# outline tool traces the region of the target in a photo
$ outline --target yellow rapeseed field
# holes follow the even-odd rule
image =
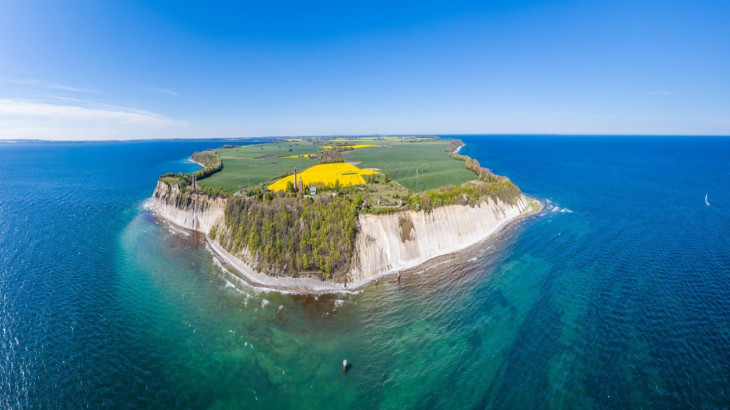
[[[307,154],[292,155],[286,156],[281,157],[283,158],[309,158],[316,154],[309,153],[305,153]]]
[[[322,146],[322,148],[329,149],[337,148],[342,149],[357,149],[370,147],[374,147],[377,145],[371,144],[356,144],[352,145],[326,145]]]
[[[358,167],[345,163],[331,163],[329,164],[319,164],[311,167],[297,174],[297,180],[301,177],[304,187],[315,184],[322,184],[326,186],[334,186],[338,179],[341,186],[345,186],[365,184],[364,175],[378,174],[378,171],[356,168]],[[280,179],[274,183],[268,186],[268,189],[276,191],[282,191],[286,190],[287,182],[295,183],[292,175]]]

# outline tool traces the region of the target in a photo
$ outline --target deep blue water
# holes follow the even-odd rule
[[[184,159],[193,151],[223,144],[219,141],[0,144],[0,407],[185,407],[304,408],[662,407],[729,407],[730,403],[730,181],[730,138],[513,136],[465,136],[463,152],[517,183],[524,192],[547,202],[545,211],[458,255],[453,261],[404,278],[401,282],[385,281],[358,294],[315,298],[252,291],[218,266],[198,235],[177,231],[155,220],[142,204],[151,194],[159,174],[198,168]],[[354,365],[345,376],[339,367],[344,356]]]

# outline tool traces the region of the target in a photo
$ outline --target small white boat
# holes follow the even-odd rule
[[[706,192],[705,200],[705,204],[708,206],[710,205],[708,201],[708,197]]]

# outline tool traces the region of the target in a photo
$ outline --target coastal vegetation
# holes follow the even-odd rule
[[[234,253],[244,251],[250,256],[249,263],[259,271],[295,277],[313,277],[345,282],[354,250],[354,242],[357,229],[357,201],[346,197],[325,196],[300,200],[295,197],[280,195],[259,200],[251,198],[234,198],[228,201],[225,210],[225,231],[211,233],[225,248]]]
[[[191,155],[191,160],[205,167],[191,174],[185,173],[168,173],[161,175],[159,180],[169,185],[176,185],[183,193],[183,197],[178,198],[178,205],[189,200],[187,190],[188,187],[192,187],[193,175],[197,182],[210,176],[219,171],[223,168],[222,161],[216,151],[212,150],[204,150],[206,151],[196,152]],[[211,197],[221,197],[229,195],[222,189],[210,187],[201,187],[198,183],[199,191]]]
[[[409,195],[406,202],[408,209],[417,211],[421,210],[428,211],[438,207],[457,204],[475,206],[488,198],[497,198],[504,203],[515,204],[521,194],[519,188],[515,185],[506,177],[499,177],[491,181],[476,181],[456,187],[449,185],[440,188],[436,190],[430,190],[426,192],[413,193]]]
[[[195,162],[201,164],[204,168],[195,172],[194,174],[197,180],[201,180],[219,171],[223,168],[222,162],[220,156],[213,150],[206,150],[204,151],[192,153],[191,159]]]
[[[408,216],[399,216],[400,237],[401,241],[405,243],[407,241],[411,239],[411,235],[414,228],[412,219]]]
[[[194,193],[192,190],[192,174],[182,173],[167,173],[160,176],[159,180],[164,183],[170,186],[176,186],[180,192],[180,193],[175,200],[177,206],[183,206],[190,203],[192,200],[192,196]],[[205,195],[212,198],[226,197],[230,197],[233,195],[229,192],[221,189],[209,187],[201,187],[199,184],[195,193]]]

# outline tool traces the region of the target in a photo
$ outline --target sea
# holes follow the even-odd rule
[[[159,174],[199,169],[187,159],[192,152],[232,141],[205,140],[68,143],[21,142],[0,144],[0,408],[304,408],[308,409],[633,408],[728,408],[730,402],[730,137],[503,135],[469,136],[462,150],[545,204],[541,214],[514,223],[492,238],[439,262],[375,284],[355,294],[304,296],[252,289],[221,265],[207,247],[203,236],[159,222],[147,207]],[[341,370],[344,358],[351,364],[348,373]]]

